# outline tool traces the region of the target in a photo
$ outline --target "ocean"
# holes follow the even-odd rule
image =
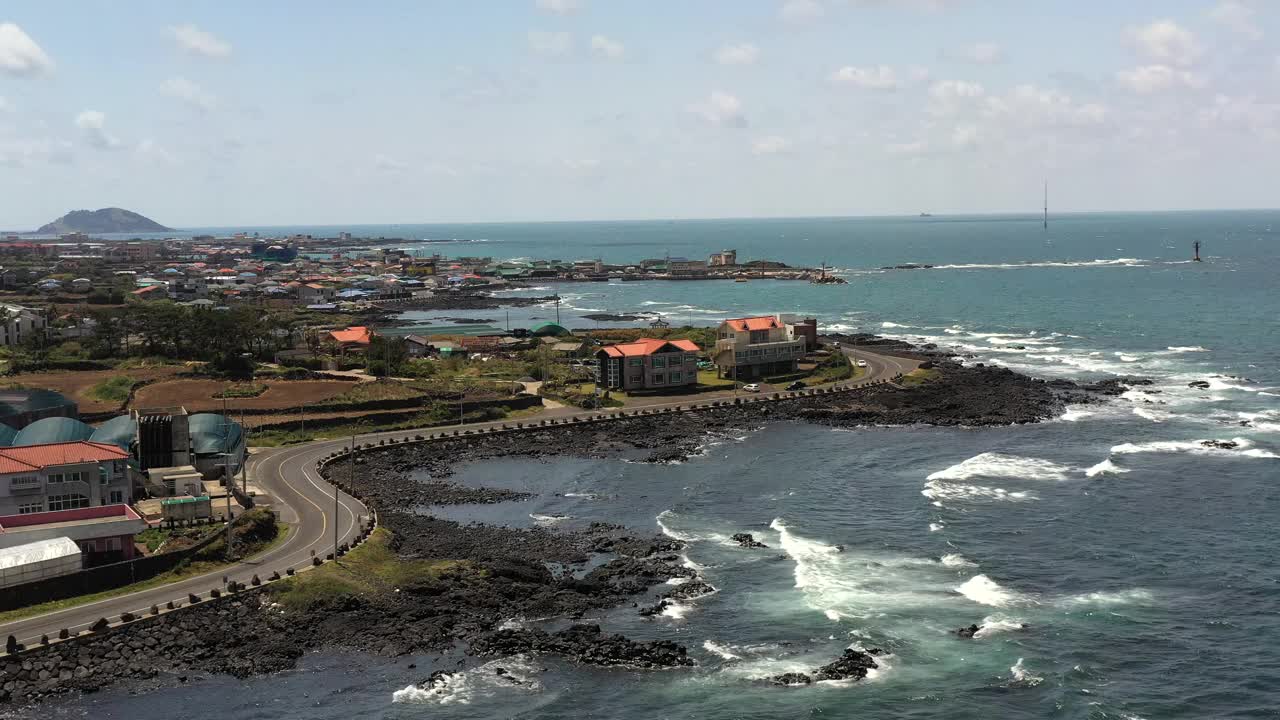
[[[127,686],[18,712],[47,718],[149,718],[181,713],[185,718],[756,718],[823,717],[1148,719],[1276,717],[1280,702],[1280,592],[1275,519],[1280,497],[1280,211],[1075,215],[1053,218],[1047,231],[1031,216],[405,226],[396,234],[464,240],[433,248],[451,254],[626,261],[736,249],[740,258],[834,265],[849,282],[835,287],[787,281],[572,283],[520,291],[534,296],[560,292],[563,324],[589,328],[593,312],[654,312],[679,325],[767,311],[813,314],[829,330],[866,331],[955,347],[957,353],[1045,378],[1149,377],[1154,383],[1099,405],[1069,407],[1063,416],[1035,426],[975,429],[911,427],[846,430],[800,424],[754,427],[706,439],[700,454],[679,465],[652,466],[615,459],[499,460],[468,465],[458,481],[538,492],[531,502],[449,510],[452,517],[520,525],[610,520],[686,540],[685,561],[719,591],[643,620],[629,606],[601,616],[604,626],[640,639],[669,638],[685,644],[700,663],[694,669],[646,673],[575,668],[550,657],[505,659],[464,672],[442,693],[412,688],[435,667],[454,668],[457,657],[384,659],[328,653],[307,656],[296,671],[244,681],[212,677],[135,693]],[[888,653],[867,681],[788,688],[768,686],[760,678],[825,665],[848,647],[881,648]],[[444,316],[506,321],[505,310],[411,314],[409,323]],[[511,325],[555,317],[551,306],[511,309]],[[728,540],[734,532],[751,532],[770,548],[745,551]],[[974,639],[959,639],[952,631],[975,622],[984,628]],[[878,270],[901,262],[934,264],[927,270]],[[522,683],[498,681],[499,664]],[[1205,262],[1189,262],[1197,239]]]

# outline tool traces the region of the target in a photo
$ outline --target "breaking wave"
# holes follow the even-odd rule
[[[977,603],[994,607],[1003,607],[1025,601],[1025,598],[1018,593],[1004,588],[984,574],[980,574],[973,577],[955,589],[960,594]]]
[[[930,481],[945,480],[965,480],[976,477],[1033,479],[1034,480],[1065,480],[1073,468],[1046,460],[990,452],[986,452],[968,459],[960,463],[933,473],[926,478]]]
[[[1111,453],[1118,454],[1161,453],[1185,453],[1204,456],[1236,456],[1271,459],[1280,458],[1280,456],[1268,450],[1253,447],[1254,442],[1243,438],[1233,438],[1228,441],[1206,440],[1176,441],[1157,441],[1141,443],[1125,443],[1111,448]],[[1220,443],[1218,442],[1233,443],[1234,447],[1218,447],[1208,443]]]
[[[1085,471],[1085,476],[1091,478],[1102,475],[1127,473],[1130,470],[1115,465],[1110,458],[1108,458],[1092,466]]]
[[[1135,588],[1126,590],[1107,592],[1093,592],[1069,596],[1058,601],[1058,605],[1070,607],[1077,606],[1098,606],[1102,607],[1141,604],[1151,604],[1154,600],[1154,596],[1150,591],[1140,588]]]
[[[1108,267],[1142,267],[1147,265],[1150,261],[1134,258],[1117,258],[1115,259],[1097,259],[1086,261],[1030,261],[1015,263],[985,263],[937,265],[932,269],[1006,269],[1039,268]]]
[[[977,567],[977,564],[967,559],[960,554],[956,553],[948,553],[939,558],[942,565],[948,567]]]
[[[452,704],[467,705],[478,699],[494,696],[503,691],[516,690],[535,694],[543,689],[538,679],[541,670],[525,657],[517,655],[494,660],[469,670],[444,674],[421,686],[411,685],[392,693],[392,703],[411,703],[448,705]]]

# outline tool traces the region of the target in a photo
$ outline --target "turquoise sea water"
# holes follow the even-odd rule
[[[782,281],[566,284],[531,294],[561,293],[564,323],[584,327],[592,310],[661,312],[674,322],[710,323],[727,316],[776,311],[812,313],[828,328],[871,331],[955,346],[957,351],[1043,377],[1149,376],[1156,385],[1102,405],[1070,408],[1063,417],[1036,426],[982,429],[876,428],[848,431],[800,424],[748,429],[707,440],[702,454],[676,466],[650,466],[614,460],[504,461],[472,465],[458,476],[464,482],[525,488],[540,493],[530,503],[455,510],[459,517],[517,524],[604,519],[667,532],[688,541],[687,558],[719,592],[647,622],[627,607],[605,617],[606,625],[634,636],[675,638],[700,661],[697,669],[660,674],[583,670],[547,658],[501,664],[535,682],[516,690],[475,669],[442,695],[400,690],[429,673],[432,657],[400,662],[327,654],[308,657],[298,671],[242,683],[218,678],[134,696],[121,689],[30,710],[51,717],[160,717],[180,706],[185,717],[660,718],[906,717],[915,718],[1138,718],[1275,717],[1280,704],[1280,591],[1275,533],[1280,487],[1280,212],[1079,215],[1054,219],[1047,232],[1031,217],[772,220],[413,227],[413,236],[486,240],[436,248],[448,253],[621,261],[737,248],[740,257],[836,265],[850,284],[824,287]],[[882,669],[866,682],[775,689],[757,678],[823,664],[854,644],[891,651]],[[725,544],[733,532],[752,532],[771,549],[752,553]],[[555,314],[551,307],[512,310],[512,325]],[[975,640],[958,640],[949,631],[974,622],[991,628]],[[442,315],[505,320],[502,310],[416,315],[412,321]],[[878,266],[932,262],[932,270],[879,272]],[[1203,242],[1204,263],[1188,263],[1195,240]],[[1236,441],[1233,450],[1204,447],[1209,439]]]

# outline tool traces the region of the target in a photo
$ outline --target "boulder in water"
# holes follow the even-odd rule
[[[1206,381],[1200,380],[1188,382],[1188,387],[1198,389],[1210,389],[1210,383]]]
[[[865,651],[850,648],[845,650],[841,657],[809,673],[786,673],[768,678],[772,684],[788,686],[807,685],[817,681],[850,679],[857,680],[865,679],[869,670],[879,667],[873,656],[883,653],[878,648]]]
[[[1239,447],[1239,443],[1232,440],[1203,440],[1200,444],[1205,447],[1214,449],[1229,450],[1235,449]]]
[[[753,535],[749,533],[736,533],[730,538],[741,547],[748,548],[767,548],[767,545],[754,539]]]
[[[965,639],[972,639],[981,628],[978,624],[971,624],[970,626],[958,628],[954,633],[959,637]]]

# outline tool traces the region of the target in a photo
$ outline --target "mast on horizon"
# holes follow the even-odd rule
[[[1043,229],[1047,230],[1048,208],[1048,184],[1046,178],[1044,185],[1044,190]]]
[[[1201,262],[1200,249],[1201,244],[1198,240],[1194,242],[1194,255],[1193,262]]]

